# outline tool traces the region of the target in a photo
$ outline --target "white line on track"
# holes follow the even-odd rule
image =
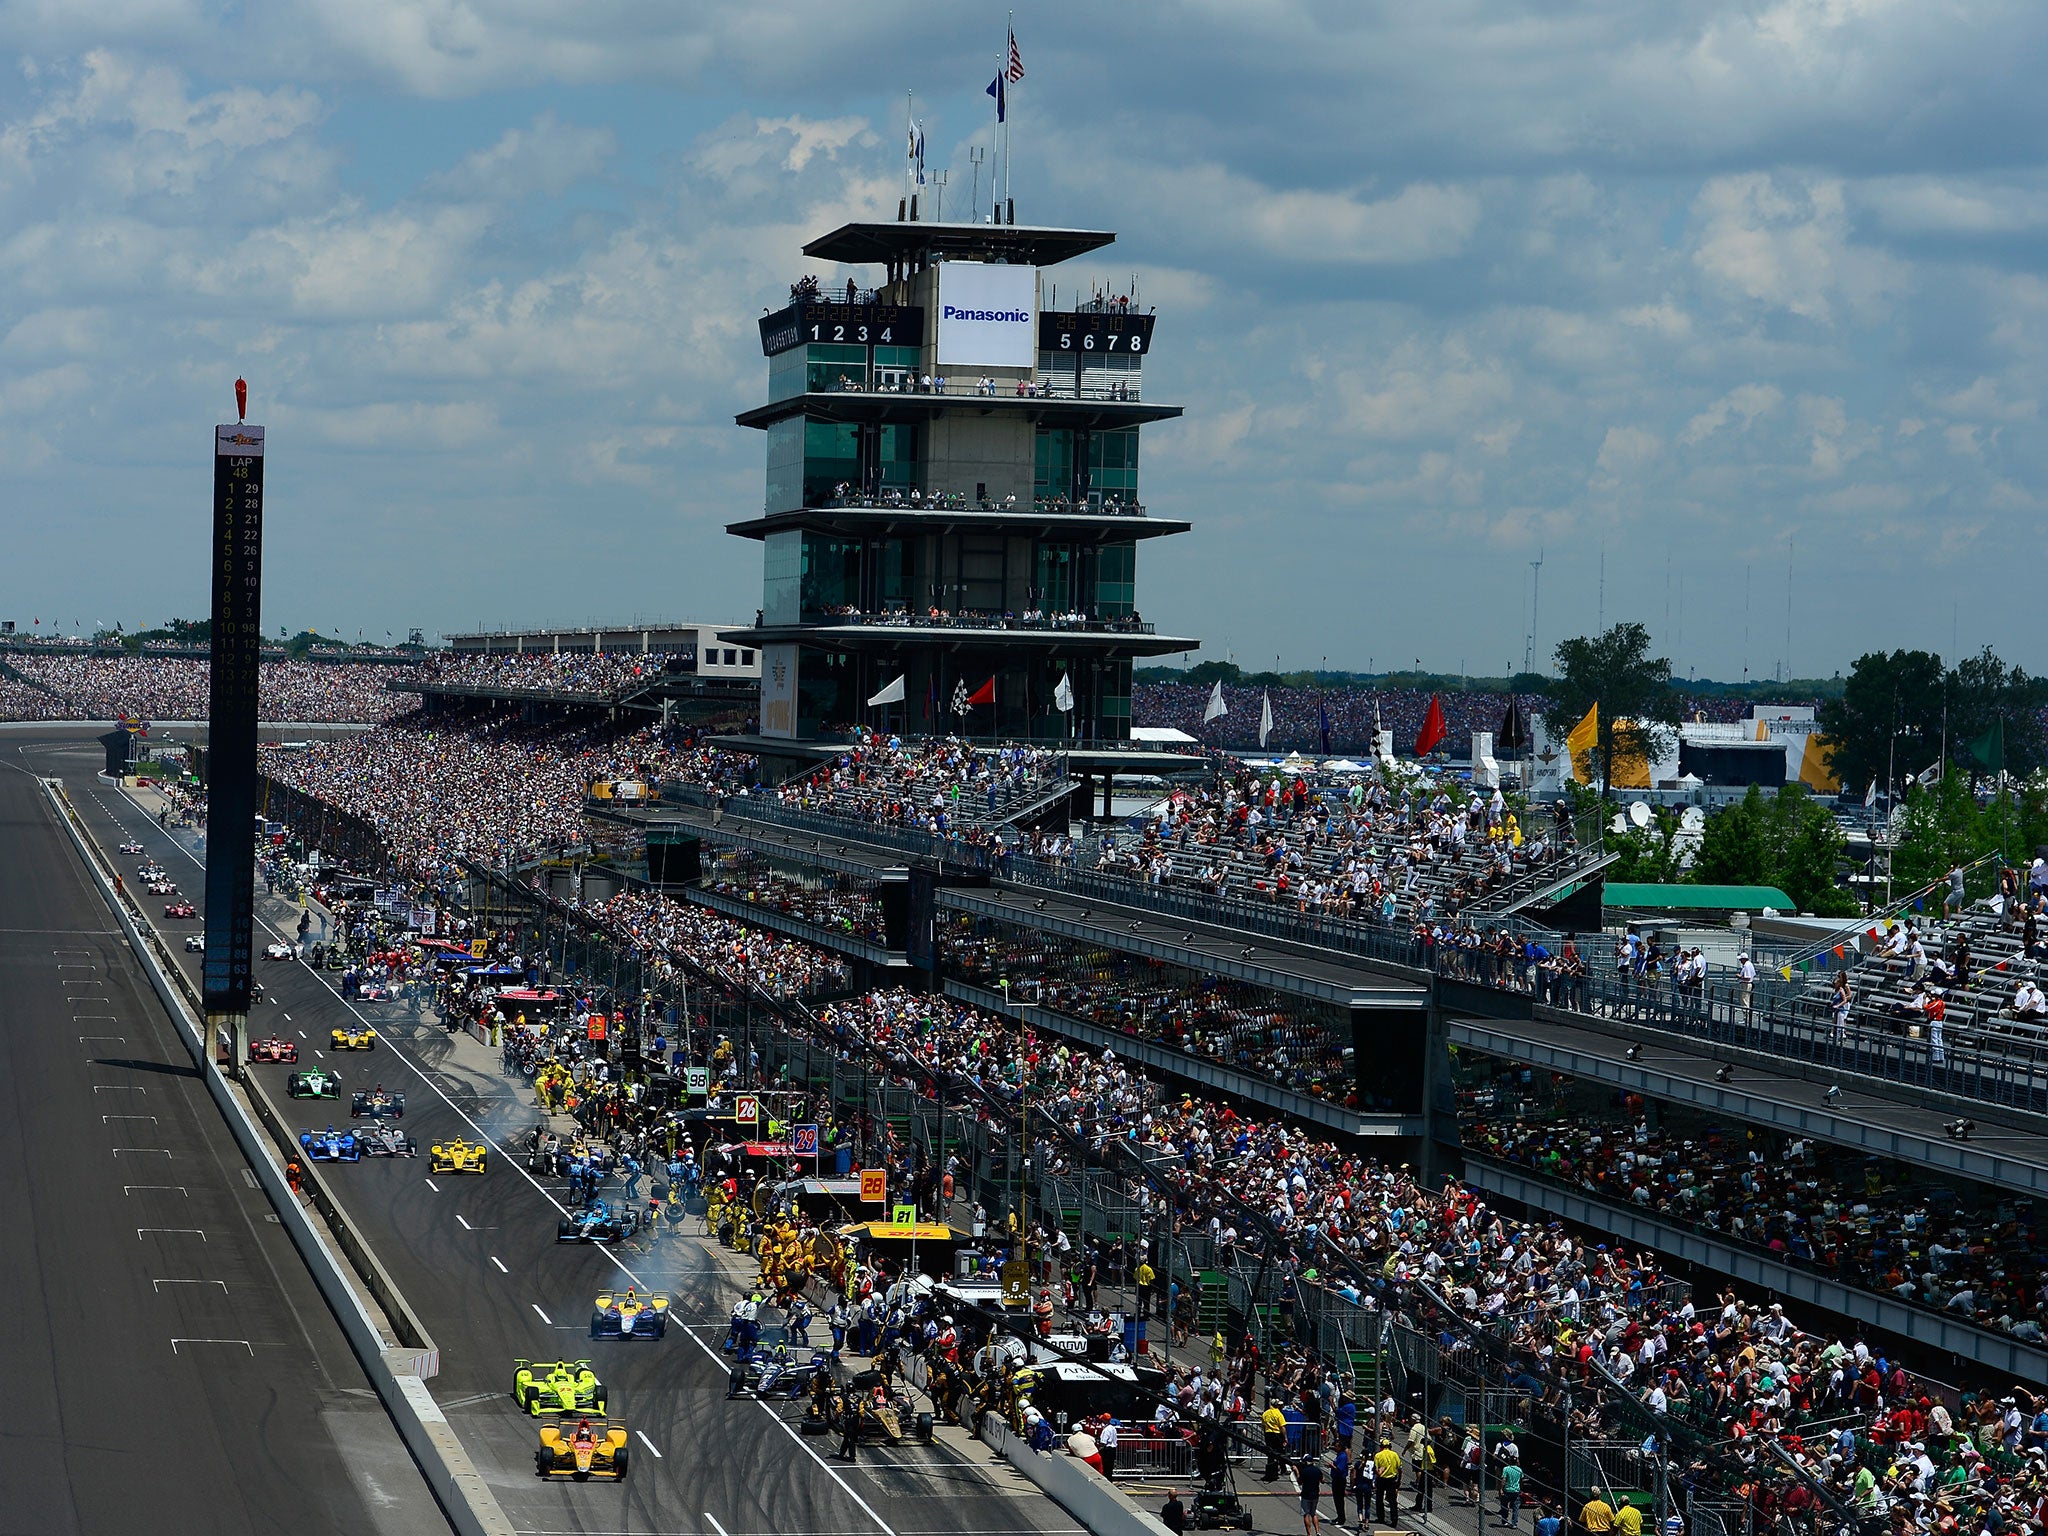
[[[438,1194],[440,1192],[438,1186],[431,1177],[427,1177],[422,1181],[427,1184],[429,1188]]]
[[[705,1520],[710,1523],[717,1536],[730,1536],[723,1526],[707,1510],[704,1514]]]
[[[654,1445],[642,1431],[636,1430],[635,1435],[657,1459],[663,1459],[663,1455]]]
[[[458,1213],[455,1218],[465,1231],[472,1231],[474,1230],[464,1217]]]
[[[541,1318],[544,1323],[553,1328],[552,1320],[546,1312],[540,1307],[538,1303],[532,1303],[532,1308]]]
[[[876,1525],[887,1536],[898,1536],[894,1530],[861,1495],[857,1493],[836,1468],[829,1463],[783,1419],[767,1401],[756,1397],[755,1402],[767,1413],[770,1420],[779,1428],[823,1470],[827,1473]],[[686,1326],[681,1330],[723,1371],[729,1371],[729,1367],[715,1350],[696,1335],[692,1328]]]
[[[504,1147],[490,1136],[476,1120],[456,1103],[434,1078],[407,1053],[393,1042],[386,1041],[396,1059],[410,1071],[475,1133],[476,1137],[500,1156],[508,1158],[509,1165],[551,1206],[564,1218],[571,1212],[545,1188],[524,1165],[523,1159],[511,1158]],[[341,1007],[367,1027],[375,1027],[328,979],[326,974],[305,967],[306,973],[319,983]],[[634,1285],[644,1287],[646,1283],[605,1245],[596,1245],[610,1263]],[[771,1415],[808,1454],[845,1486],[838,1474],[788,1428],[770,1408]],[[848,1488],[848,1492],[889,1536],[896,1536],[895,1532],[875,1515],[873,1510]],[[198,867],[204,869],[204,861],[181,843],[174,842],[174,846]],[[258,918],[257,921],[281,941],[285,941],[283,932]]]
[[[507,1267],[495,1255],[491,1255],[491,1262],[498,1267],[501,1273],[509,1274]]]

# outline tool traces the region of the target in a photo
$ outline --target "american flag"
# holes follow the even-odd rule
[[[1008,35],[1008,62],[1005,72],[1008,82],[1013,83],[1021,81],[1025,72],[1013,29]]]

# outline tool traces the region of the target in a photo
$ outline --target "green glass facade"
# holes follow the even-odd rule
[[[1139,448],[1137,428],[1082,431],[1060,428],[1041,428],[1036,437],[1034,474],[1036,495],[1042,499],[1058,499],[1132,502],[1137,500]]]

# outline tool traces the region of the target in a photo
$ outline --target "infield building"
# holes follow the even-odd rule
[[[828,740],[859,727],[1112,744],[1129,738],[1132,660],[1195,648],[1195,639],[1158,634],[1137,605],[1139,546],[1190,525],[1151,514],[1140,491],[1140,430],[1181,410],[1146,399],[1143,378],[1156,320],[1125,297],[1096,295],[1059,309],[1053,268],[1111,244],[1113,234],[1071,229],[902,221],[848,224],[805,245],[804,256],[866,271],[873,280],[793,283],[787,303],[758,322],[768,366],[768,402],[736,418],[767,438],[763,513],[728,528],[763,545],[763,590],[756,626],[721,635],[761,655],[761,736],[794,741]]]

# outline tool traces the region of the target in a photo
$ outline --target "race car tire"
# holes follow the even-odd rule
[[[594,1399],[594,1411],[601,1416],[607,1413],[607,1396],[600,1392]]]
[[[622,1481],[626,1476],[629,1469],[629,1462],[628,1447],[621,1446],[613,1454],[613,1462],[616,1474]]]
[[[536,1475],[544,1479],[549,1476],[551,1458],[545,1450],[536,1450],[535,1457]]]
[[[932,1443],[934,1436],[934,1427],[933,1416],[928,1412],[919,1412],[916,1417],[915,1426],[916,1438],[923,1443],[928,1444]]]

